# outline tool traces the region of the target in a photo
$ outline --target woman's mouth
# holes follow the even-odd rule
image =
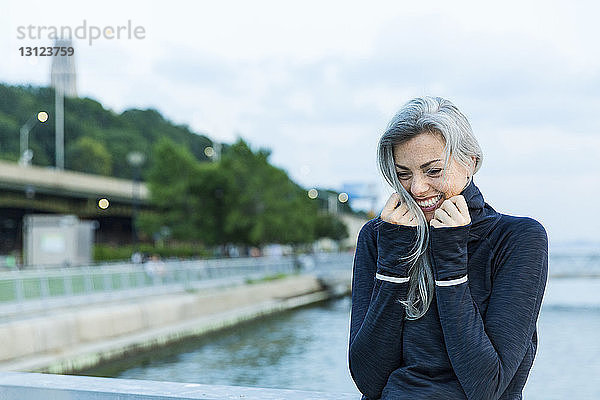
[[[415,200],[423,212],[429,212],[434,210],[439,207],[444,200],[444,199],[443,195],[439,195],[422,201],[418,200]]]

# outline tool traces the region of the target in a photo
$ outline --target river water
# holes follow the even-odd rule
[[[90,371],[92,375],[123,378],[296,389],[335,392],[358,393],[347,370],[347,346],[350,306],[350,298],[343,298],[318,305],[262,319],[198,339],[189,340],[152,353],[142,355],[100,370]],[[529,400],[574,399],[600,399],[600,279],[580,278],[551,278],[548,283],[544,304],[538,323],[539,345],[537,357],[524,392],[524,398]]]

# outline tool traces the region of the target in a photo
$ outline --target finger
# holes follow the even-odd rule
[[[408,210],[406,210],[408,211],[399,218],[399,223],[403,225],[410,225],[412,220],[416,217],[415,216],[412,211]]]
[[[393,212],[397,205],[400,199],[400,195],[397,193],[393,193],[389,198],[386,203],[383,209],[382,210],[381,215],[382,219],[386,218],[387,217]]]
[[[439,209],[441,209],[445,211],[450,217],[453,221],[460,223],[464,221],[465,217],[461,214],[459,210],[455,204],[452,200],[445,200],[442,204]],[[456,225],[456,223],[455,223],[451,225]]]
[[[444,209],[439,208],[435,210],[434,214],[434,218],[438,220],[445,225],[449,226],[453,226],[456,225],[456,221],[454,221],[451,217]]]
[[[408,211],[408,207],[406,203],[402,203],[391,213],[390,218],[391,219],[398,222],[398,223],[407,215]]]
[[[430,225],[433,227],[437,228],[442,227],[442,223],[436,219],[432,219],[430,222]]]
[[[467,224],[471,221],[470,214],[469,209],[468,211],[468,206],[465,199],[463,195],[459,195],[452,198],[453,202],[457,207],[460,213],[463,217]]]

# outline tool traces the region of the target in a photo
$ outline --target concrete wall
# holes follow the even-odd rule
[[[90,307],[74,310],[53,311],[47,315],[0,324],[0,370],[55,372],[60,373],[72,372],[92,367],[104,361],[125,356],[129,353],[146,350],[178,340],[236,324],[241,321],[327,299],[329,295],[314,276],[302,275],[272,281],[219,289],[206,292],[158,296],[130,302]]]

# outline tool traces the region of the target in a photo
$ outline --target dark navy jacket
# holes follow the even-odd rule
[[[392,399],[403,400],[434,399],[505,400],[520,399],[536,353],[537,341],[536,325],[547,278],[548,237],[542,225],[530,218],[510,216],[498,213],[485,202],[478,188],[472,182],[460,193],[466,198],[472,223],[461,227],[430,228],[429,253],[436,282],[433,300],[426,314],[418,320],[405,320],[404,306],[397,301],[406,299],[408,286],[408,264],[399,260],[409,252],[416,239],[416,227],[395,225],[376,218],[366,223],[361,230],[354,259],[349,360],[351,374],[364,399]]]

